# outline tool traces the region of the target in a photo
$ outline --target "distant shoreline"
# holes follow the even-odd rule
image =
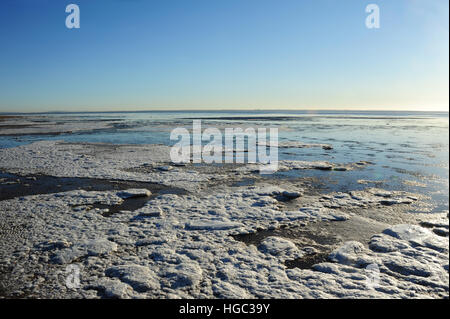
[[[19,116],[17,116],[1,115],[3,113],[0,113],[0,117],[0,121],[8,119],[16,118]]]
[[[418,114],[449,115],[449,111],[416,111],[394,110],[338,110],[328,109],[316,110],[310,109],[300,110],[278,109],[248,109],[250,110],[238,109],[234,110],[230,109],[180,109],[174,110],[134,110],[126,111],[128,110],[112,111],[114,110],[106,111],[56,111],[34,112],[0,112],[0,118],[3,118],[20,115],[44,115],[87,114],[135,113],[187,113],[191,112],[198,113],[236,113],[240,114],[251,113],[267,114],[271,113],[286,114],[297,114],[312,115],[316,114],[320,115],[341,114],[358,114],[362,115],[383,114],[395,114],[399,115],[406,114]]]

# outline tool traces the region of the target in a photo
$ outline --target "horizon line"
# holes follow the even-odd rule
[[[436,113],[449,113],[449,110],[416,110],[394,109],[334,109],[330,108],[324,109],[271,109],[257,108],[247,109],[243,108],[239,109],[233,109],[227,108],[219,109],[197,108],[187,109],[181,108],[183,109],[162,109],[132,110],[93,110],[73,111],[69,110],[65,111],[52,110],[46,111],[0,111],[0,114],[59,114],[82,113],[134,113],[157,112],[231,112],[260,111],[269,112],[267,111],[282,112],[290,111],[299,112],[340,112],[400,112],[404,113],[406,112],[425,113],[429,112]]]

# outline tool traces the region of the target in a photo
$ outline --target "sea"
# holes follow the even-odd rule
[[[279,149],[279,160],[324,161],[339,164],[345,164],[363,161],[370,163],[356,170],[343,171],[301,170],[274,173],[272,178],[293,178],[312,177],[321,181],[320,186],[324,192],[338,191],[345,192],[371,187],[412,192],[428,196],[430,204],[428,213],[448,211],[449,175],[449,112],[357,111],[234,111],[162,111],[49,113],[31,114],[34,118],[43,123],[94,123],[92,130],[59,134],[36,134],[30,135],[20,134],[0,136],[0,148],[9,148],[44,140],[58,140],[73,142],[128,144],[159,144],[172,145],[178,141],[170,139],[170,134],[175,127],[192,127],[193,120],[201,120],[202,127],[216,127],[222,130],[228,127],[278,128],[278,138],[280,143],[285,142],[289,143],[298,142],[313,144],[330,144],[333,149],[325,149],[321,147],[288,147]],[[112,122],[109,128],[96,128],[95,123]]]

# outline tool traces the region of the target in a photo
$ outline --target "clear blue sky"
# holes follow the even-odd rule
[[[344,0],[164,0],[156,1],[134,0],[1,0],[0,5],[0,111],[59,111],[232,108],[305,109],[365,109],[446,110],[448,106],[449,31],[448,0]],[[69,30],[65,26],[65,6],[71,3],[79,4],[81,12],[81,28]],[[380,6],[381,29],[367,29],[365,8],[371,2]]]

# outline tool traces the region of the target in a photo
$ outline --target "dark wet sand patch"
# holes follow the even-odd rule
[[[33,125],[27,124],[14,124],[9,125],[0,125],[0,130],[5,129],[18,129],[31,127]]]
[[[299,258],[292,260],[288,260],[285,262],[285,266],[289,269],[297,268],[304,269],[310,269],[316,264],[329,261],[328,259],[329,253],[330,255],[331,250],[327,252],[315,253],[309,254],[301,258]]]
[[[0,115],[0,121],[2,121],[15,118],[20,118],[20,116],[8,115]]]
[[[251,186],[253,186],[255,183],[255,179],[249,178],[245,178],[243,179],[233,183],[231,186],[234,187]]]
[[[241,241],[249,245],[255,245],[257,248],[265,238],[272,236],[280,237],[289,239],[293,241],[299,249],[312,248],[312,251],[301,258],[286,261],[285,264],[288,269],[293,268],[310,269],[315,264],[322,262],[327,261],[328,256],[337,245],[342,242],[338,236],[330,234],[326,234],[323,230],[316,232],[310,229],[306,226],[293,226],[295,227],[284,228],[280,228],[273,230],[264,230],[254,233],[231,236],[236,240]]]
[[[389,225],[356,216],[346,221],[317,222],[295,226],[286,227],[282,227],[272,230],[263,230],[250,234],[243,234],[231,236],[236,240],[241,241],[249,245],[254,245],[258,247],[264,239],[270,236],[282,237],[290,240],[295,243],[298,248],[306,252],[306,255],[301,258],[285,261],[286,268],[294,268],[309,269],[315,264],[328,261],[328,257],[331,252],[345,242],[355,240],[367,246],[372,236],[379,233]]]
[[[104,128],[100,129],[91,129],[76,131],[75,132],[70,130],[66,131],[46,132],[38,132],[16,133],[10,133],[0,134],[0,136],[9,137],[15,137],[36,136],[46,136],[48,137],[64,135],[74,135],[91,134],[111,132],[115,132],[114,129],[110,128]],[[33,125],[31,125],[27,127],[33,127]]]
[[[107,209],[107,211],[103,212],[101,216],[108,217],[112,215],[121,211],[134,211],[139,209],[143,207],[151,198],[157,196],[155,195],[151,196],[148,196],[125,199],[121,204],[114,205],[110,205],[99,203],[97,203],[90,205],[94,208],[104,209],[103,210]]]
[[[65,131],[61,132],[42,132],[36,133],[38,132],[22,133],[18,133],[4,134],[0,134],[0,136],[9,137],[16,137],[35,136],[47,136],[49,137],[53,136],[57,136],[67,134],[71,134],[74,132],[70,131]]]
[[[169,187],[161,184],[145,182],[118,180],[108,180],[92,178],[66,177],[58,177],[43,175],[34,175],[22,176],[5,173],[0,173],[0,180],[3,179],[0,183],[0,201],[26,196],[64,192],[75,190],[98,191],[124,190],[134,188],[146,188],[154,194],[169,193],[183,194],[187,192],[180,188]],[[124,205],[120,210],[126,210]]]
[[[160,190],[156,193],[152,193],[152,195],[148,196],[140,196],[124,199],[122,203],[114,205],[110,205],[101,203],[96,203],[88,205],[92,208],[96,208],[104,210],[108,210],[102,213],[102,216],[107,217],[111,216],[122,211],[130,211],[132,212],[144,207],[147,202],[156,197],[163,194],[175,194],[180,195],[188,193],[185,190],[177,188],[170,187]],[[76,205],[72,207],[77,207]]]

